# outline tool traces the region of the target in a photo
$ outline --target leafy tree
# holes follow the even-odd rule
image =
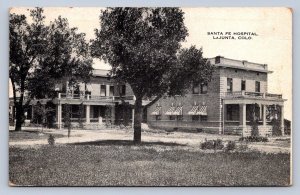
[[[36,10],[31,10],[30,15],[33,21],[31,25],[27,23],[25,15],[10,14],[10,21],[9,25],[10,37],[10,55],[9,72],[9,76],[11,80],[13,91],[14,104],[16,112],[16,121],[15,130],[21,130],[21,126],[24,121],[24,115],[25,93],[28,88],[28,77],[31,73],[31,72],[39,57],[46,52],[45,47],[42,45],[46,44],[46,36],[47,28],[44,24],[43,10],[39,8],[35,9]]]
[[[91,48],[92,56],[102,59],[110,64],[112,68],[110,74],[118,81],[128,83],[131,87],[136,98],[134,107],[135,111],[134,118],[134,143],[141,143],[142,100],[144,97],[155,97],[149,106],[166,94],[172,96],[185,94],[187,89],[190,88],[192,82],[204,83],[210,80],[213,69],[207,61],[202,56],[202,50],[193,46],[188,49],[181,49],[181,43],[188,34],[187,30],[184,24],[184,13],[179,8],[109,8],[101,12],[100,19],[100,30],[96,29],[95,32],[96,37],[92,42]]]
[[[67,19],[59,17],[48,25],[44,24],[43,8],[37,8],[29,11],[32,21],[31,25],[28,23],[25,15],[10,14],[10,22],[9,26],[10,34],[10,59],[9,76],[11,80],[13,90],[14,104],[16,108],[16,123],[15,130],[21,130],[21,126],[24,121],[24,109],[30,102],[31,98],[50,98],[56,96],[55,85],[62,80],[69,81],[69,86],[74,85],[80,80],[87,81],[92,71],[92,60],[90,56],[89,47],[85,40],[85,34],[81,33],[77,33],[77,28],[70,28]]]
[[[53,126],[53,122],[54,122],[53,118],[55,115],[55,111],[54,104],[50,101],[49,101],[44,105],[43,105],[38,101],[36,105],[33,105],[34,110],[33,115],[32,122],[38,124],[42,126],[42,130],[43,132],[43,127],[46,126],[49,128],[50,128]]]

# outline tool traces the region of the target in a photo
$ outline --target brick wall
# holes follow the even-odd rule
[[[192,87],[187,95],[183,97],[179,96],[175,97],[166,97],[162,98],[155,104],[148,108],[147,117],[147,121],[149,126],[153,128],[171,129],[176,127],[183,129],[189,129],[193,130],[199,128],[203,128],[206,130],[214,132],[218,132],[219,130],[221,116],[220,105],[221,100],[220,97],[220,87],[221,89],[220,80],[220,76],[219,69],[216,69],[212,76],[212,80],[208,85],[208,90],[207,94],[192,94]],[[207,105],[207,121],[193,121],[191,115],[188,115],[188,113],[192,108],[195,104],[199,106],[203,105]],[[183,109],[183,121],[170,121],[169,116],[165,114],[172,105],[172,102],[174,106],[182,105]],[[150,115],[156,108],[158,103],[161,107],[161,113],[162,113],[160,121],[156,121],[154,116]]]
[[[260,86],[260,91],[263,92],[267,92],[267,73],[259,73],[251,71],[241,70],[230,68],[221,68],[220,72],[220,76],[226,78],[225,81],[225,85],[223,86],[227,87],[227,78],[232,78],[233,80],[233,91],[241,91],[241,80],[246,80],[246,91],[253,92],[255,91],[255,81],[259,81],[261,83]]]
[[[267,136],[271,136],[272,134],[272,126],[268,125],[264,126],[258,126],[259,136],[263,136],[263,137]],[[247,126],[246,130],[244,130],[243,134],[244,138],[246,136],[251,136],[251,126]]]

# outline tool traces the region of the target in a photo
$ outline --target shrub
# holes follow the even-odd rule
[[[236,146],[236,143],[233,141],[229,141],[225,149],[227,150],[225,151],[230,151],[235,150]]]
[[[244,152],[248,150],[249,149],[248,146],[247,142],[242,142],[242,144],[241,142],[238,148],[238,149],[240,152]]]
[[[48,141],[49,145],[54,145],[55,143],[55,138],[51,133],[48,138]]]
[[[216,139],[218,140],[208,140],[210,141],[204,140],[206,141],[201,144],[201,149],[209,149],[220,150],[224,148],[224,145],[221,139]]]
[[[203,129],[201,128],[196,128],[197,132],[203,132]]]
[[[255,142],[268,142],[268,138],[267,137],[253,136],[248,136],[246,137],[242,137],[238,140],[240,141]]]
[[[279,119],[272,119],[271,123],[272,127],[272,135],[277,136],[281,136],[282,134],[281,126],[280,121]]]

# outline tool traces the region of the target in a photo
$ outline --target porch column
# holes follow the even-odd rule
[[[262,114],[263,126],[266,126],[266,105],[262,105]]]
[[[89,124],[90,122],[90,105],[86,105],[86,124]]]
[[[106,85],[106,96],[109,96],[110,94],[110,85]]]
[[[246,127],[246,104],[239,104],[239,110],[240,108],[239,113],[239,122],[240,126]]]
[[[135,111],[133,107],[132,112],[132,128],[134,128],[134,117]]]
[[[31,119],[35,118],[34,117],[34,107],[35,106],[31,105]]]
[[[62,124],[62,105],[59,103],[57,106],[57,121],[58,129],[61,130]]]
[[[283,136],[284,134],[284,107],[282,104],[281,109],[281,130]]]

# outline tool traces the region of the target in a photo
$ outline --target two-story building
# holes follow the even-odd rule
[[[251,128],[249,125],[250,105],[255,104],[259,106],[259,124],[258,128],[261,135],[272,135],[272,127],[270,124],[270,109],[274,107],[281,111],[281,127],[284,127],[284,100],[281,95],[267,93],[268,74],[272,73],[270,72],[266,64],[261,64],[225,58],[221,56],[209,59],[210,63],[215,66],[215,70],[212,76],[212,80],[207,84],[196,85],[191,88],[190,92],[183,97],[179,96],[171,98],[165,97],[160,99],[156,105],[151,106],[148,110],[148,118],[147,116],[148,125],[153,128],[170,129],[178,128],[179,129],[192,129],[205,132],[225,134],[236,134],[246,136],[251,135]]]
[[[266,64],[261,64],[225,58],[221,56],[208,59],[210,63],[215,66],[211,81],[207,84],[203,84],[191,86],[190,92],[184,96],[166,97],[161,98],[157,103],[149,107],[143,117],[145,122],[152,128],[161,129],[172,129],[195,130],[212,133],[229,134],[236,134],[246,136],[251,134],[251,128],[249,125],[250,105],[255,104],[259,106],[259,133],[264,136],[272,134],[272,128],[270,124],[270,108],[277,108],[280,112],[281,127],[284,126],[284,100],[281,95],[267,93],[268,74],[271,73]],[[129,84],[119,83],[107,76],[108,70],[94,70],[93,75],[88,84],[80,83],[77,87],[69,88],[67,81],[63,81],[57,87],[57,98],[51,100],[56,113],[55,124],[60,130],[64,125],[66,113],[65,105],[70,105],[71,109],[71,119],[73,126],[77,125],[80,117],[84,129],[98,129],[102,126],[108,123],[115,124],[122,124],[126,125],[131,124],[134,111],[133,107],[135,98]],[[27,122],[33,118],[34,108],[37,103],[45,104],[50,101],[46,99],[42,100],[31,100],[31,109],[26,111]],[[149,100],[143,100],[143,105],[149,104]],[[10,109],[13,117],[13,105],[11,100],[11,105]]]

